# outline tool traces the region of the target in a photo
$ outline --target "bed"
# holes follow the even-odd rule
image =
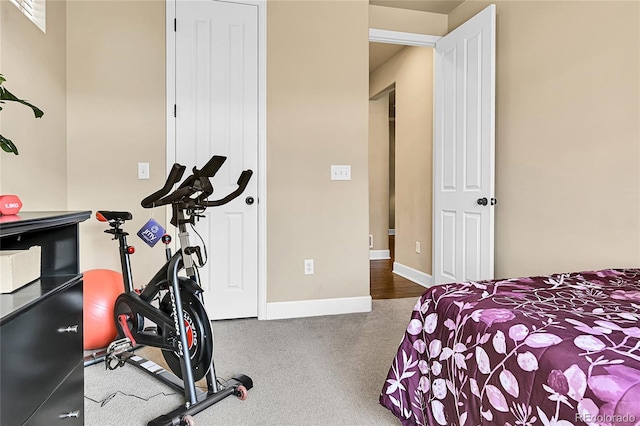
[[[406,425],[583,425],[640,425],[640,269],[611,269],[545,276],[440,285],[428,289],[417,302],[381,392],[380,403],[391,411]]]

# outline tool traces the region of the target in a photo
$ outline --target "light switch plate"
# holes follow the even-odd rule
[[[351,180],[351,165],[331,165],[331,180]]]
[[[149,169],[149,163],[138,163],[138,179],[143,180],[147,180],[150,178]]]

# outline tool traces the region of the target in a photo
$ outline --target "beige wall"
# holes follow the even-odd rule
[[[369,234],[373,236],[373,245],[372,250],[389,250],[388,239],[390,203],[389,182],[389,151],[389,94],[387,93],[369,102],[369,208]]]
[[[431,275],[432,255],[432,189],[433,111],[433,49],[425,47],[406,47],[370,75],[369,96],[373,97],[394,83],[396,91],[395,151],[396,159],[395,192],[395,262]],[[416,242],[420,242],[421,247],[420,254],[416,253]]]
[[[9,1],[3,0],[0,4],[0,45],[2,72],[7,80],[5,87],[18,97],[28,100],[45,112],[41,119],[35,119],[31,108],[10,102],[4,104],[2,112],[1,133],[15,143],[19,151],[18,156],[0,151],[0,194],[16,194],[22,199],[24,211],[65,210],[67,206],[66,93],[66,54],[65,37],[66,5],[64,1],[48,1],[47,6],[47,33],[45,34],[29,20]]]
[[[521,1],[497,1],[497,94],[496,155],[496,277],[505,277],[611,267],[638,267],[640,262],[640,65],[640,1]],[[490,3],[468,0],[448,16],[451,30]]]
[[[67,36],[68,138],[69,178],[68,182],[69,210],[123,210],[132,212],[134,220],[126,227],[131,235],[130,241],[137,249],[132,261],[134,278],[138,286],[144,284],[164,261],[164,252],[160,246],[150,248],[133,234],[152,216],[162,224],[166,218],[162,208],[146,210],[140,206],[141,199],[161,187],[166,177],[165,84],[165,5],[163,1],[69,1],[67,8]],[[105,225],[92,219],[81,224],[81,266],[83,270],[98,268],[120,269],[117,244],[104,233]],[[137,180],[137,162],[150,162],[150,180]]]
[[[269,1],[267,9],[267,87],[268,237],[267,258],[269,302],[360,296],[369,295],[368,230],[368,70],[368,1]],[[331,164],[351,164],[352,181],[330,181]],[[304,276],[303,259],[315,259],[315,274]]]

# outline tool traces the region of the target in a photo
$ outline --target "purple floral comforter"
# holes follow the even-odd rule
[[[437,286],[428,289],[418,301],[381,393],[380,403],[392,411],[404,424],[427,425],[570,425],[577,424],[600,425],[640,425],[640,269],[624,269],[562,274],[529,278],[462,283]]]

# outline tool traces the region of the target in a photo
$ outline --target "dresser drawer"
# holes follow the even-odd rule
[[[79,277],[61,291],[44,298],[17,317],[3,324],[0,331],[0,372],[2,379],[0,383],[0,424],[23,424],[51,394],[78,364],[82,359],[83,350],[82,327],[82,281]]]
[[[84,363],[80,362],[72,372],[25,424],[25,426],[72,426],[83,425],[84,421]]]

